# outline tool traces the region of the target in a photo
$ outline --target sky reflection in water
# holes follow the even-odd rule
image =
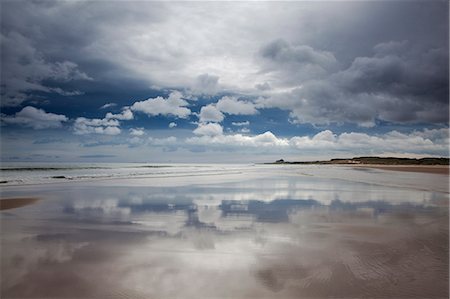
[[[171,187],[132,187],[68,185],[64,188],[45,186],[32,191],[46,197],[34,205],[2,212],[2,297],[165,298],[259,298],[360,297],[448,297],[448,206],[440,204],[448,201],[448,194],[310,177],[279,176],[245,181]]]

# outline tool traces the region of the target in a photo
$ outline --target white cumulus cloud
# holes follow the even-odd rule
[[[203,136],[187,138],[186,143],[188,144],[194,145],[211,146],[215,147],[219,146],[225,148],[236,147],[234,148],[247,147],[288,147],[289,143],[287,139],[279,138],[275,136],[272,132],[268,131],[262,134],[251,136],[246,136],[241,134],[237,134],[223,135],[222,133],[218,134],[198,134]]]
[[[116,106],[118,105],[115,103],[108,103],[104,104],[104,105],[100,107],[100,109],[104,109]]]
[[[258,110],[255,108],[255,104],[251,102],[247,101],[241,100],[235,97],[224,96],[216,103],[206,105],[202,107],[198,116],[200,122],[222,122],[224,118],[224,113],[234,115],[250,115],[257,114]],[[242,124],[241,125],[245,124],[245,122]]]
[[[204,136],[215,136],[222,135],[223,133],[223,129],[221,125],[216,123],[210,123],[206,124],[200,123],[198,127],[193,132],[194,134]]]
[[[209,104],[211,105],[203,106],[201,109],[199,114],[199,118],[200,122],[219,122],[223,121],[224,117],[223,113],[216,108],[216,106]]]
[[[206,147],[222,150],[246,148],[259,148],[272,149],[277,152],[281,151],[293,153],[310,153],[319,152],[327,154],[366,155],[382,155],[385,153],[405,153],[406,150],[409,154],[443,156],[448,155],[449,135],[449,128],[435,129],[428,129],[421,131],[415,131],[408,134],[396,131],[392,131],[384,134],[370,135],[365,133],[353,132],[345,132],[340,134],[336,134],[329,130],[322,131],[312,136],[294,136],[290,138],[286,138],[278,137],[269,131],[261,134],[251,136],[239,134],[232,134],[224,135],[222,131],[213,129],[219,124],[210,124],[197,127],[197,136],[186,139],[186,145],[200,145]]]
[[[144,101],[139,101],[134,103],[131,107],[131,111],[137,111],[142,112],[150,116],[155,116],[159,115],[168,116],[173,116],[181,118],[187,118],[191,114],[191,110],[185,107],[189,105],[187,101],[183,99],[183,97],[181,93],[177,91],[173,91],[168,97],[169,98],[164,98],[159,96],[155,98],[151,98]]]
[[[251,123],[249,121],[245,121],[243,122],[232,122],[232,125],[235,126],[247,126]]]
[[[120,114],[114,114],[110,112],[107,113],[105,117],[107,119],[111,119],[126,120],[130,120],[134,119],[134,117],[133,112],[128,108],[130,107],[126,107]]]
[[[76,118],[73,127],[74,133],[78,135],[93,134],[116,135],[121,134],[120,124],[119,120],[130,120],[134,119],[133,113],[129,107],[123,107],[122,112],[118,114],[114,114],[109,111],[102,120],[97,118],[92,119],[81,117]],[[130,134],[134,136],[139,136],[140,129],[130,129]]]
[[[143,128],[131,128],[130,131],[130,135],[135,136],[141,136],[145,134],[145,132]]]
[[[248,101],[240,100],[235,97],[224,96],[218,101],[216,105],[217,109],[225,113],[235,115],[253,115],[258,113],[258,112],[253,103]]]
[[[48,113],[41,109],[36,108],[31,106],[25,106],[22,110],[18,112],[13,116],[2,115],[1,119],[2,123],[9,124],[15,124],[33,128],[36,129],[57,128],[62,126],[62,122],[68,121],[68,118],[66,116],[52,113]]]
[[[103,119],[90,119],[82,117],[78,117],[75,121],[73,128],[75,134],[79,135],[92,134],[117,135],[121,133],[121,129],[119,127],[120,124],[118,120],[105,118]]]

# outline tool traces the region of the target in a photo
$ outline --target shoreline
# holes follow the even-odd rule
[[[418,173],[443,175],[450,176],[450,169],[448,165],[403,165],[348,163],[310,164],[278,163],[265,163],[263,164],[255,164],[247,168],[217,169],[213,171],[205,171],[186,173],[169,173],[147,174],[127,176],[94,176],[87,178],[86,176],[74,177],[64,175],[64,179],[60,178],[54,178],[45,177],[20,183],[12,180],[0,185],[3,190],[13,190],[17,188],[31,188],[47,186],[75,185],[80,184],[84,185],[101,184],[107,184],[113,181],[120,181],[121,184],[125,183],[128,185],[137,185],[145,179],[146,185],[157,186],[166,185],[170,182],[169,186],[174,183],[177,185],[182,184],[201,184],[206,182],[215,181],[213,178],[225,178],[241,176],[248,176],[249,174],[270,175],[270,172],[266,172],[266,169],[261,169],[252,166],[271,166],[275,168],[282,166],[287,166],[294,168],[314,168],[318,167],[323,169],[344,167],[357,169],[376,169],[390,171],[413,172]]]

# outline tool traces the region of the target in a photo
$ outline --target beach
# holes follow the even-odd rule
[[[449,169],[450,169],[448,165],[388,165],[372,164],[374,165],[368,164],[364,164],[366,165],[357,165],[356,167],[380,169],[384,170],[401,171],[410,172],[429,173],[436,174],[449,175]]]
[[[375,166],[287,165],[168,165],[158,168],[114,165],[100,168],[74,167],[46,170],[41,166],[31,172],[12,168],[1,193],[1,298],[331,298],[448,298],[449,256],[448,176],[419,166],[422,172],[404,171],[405,167],[388,168]]]
[[[5,210],[17,208],[35,203],[39,199],[35,198],[2,198],[0,201],[0,210]]]
[[[0,299],[388,299],[450,299],[449,226],[450,198],[449,1],[109,1],[1,0],[0,112]]]

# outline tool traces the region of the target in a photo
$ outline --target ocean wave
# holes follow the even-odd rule
[[[61,167],[4,167],[0,168],[0,171],[50,171],[73,170],[103,170],[120,169],[143,168],[162,168],[173,167],[170,165],[141,165],[139,166],[128,166],[116,167],[110,166],[112,167],[104,166],[77,166],[69,167],[65,166]]]
[[[119,179],[149,178],[166,177],[176,177],[229,174],[237,171],[241,168],[207,165],[139,165],[126,165],[85,166],[69,166],[53,167],[53,165],[44,167],[39,166],[27,167],[1,167],[0,182],[2,186],[32,185],[62,182]]]

